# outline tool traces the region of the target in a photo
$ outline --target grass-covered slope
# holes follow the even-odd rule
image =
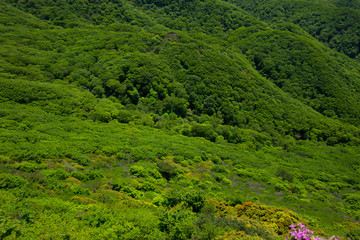
[[[360,167],[358,116],[358,64],[352,60],[324,47],[295,25],[286,24],[274,26],[261,22],[235,6],[221,1],[156,1],[152,4],[146,1],[0,1],[0,239],[284,239],[291,223],[305,223],[319,235],[325,237],[336,234],[344,238],[358,239]]]
[[[80,118],[87,115],[87,108],[91,102],[90,113],[100,105],[104,108],[113,103],[97,100],[87,93],[80,94],[75,91],[77,97],[68,101],[80,103],[72,106],[72,114],[68,115],[55,112],[40,100],[25,104],[2,102],[1,115],[1,172],[0,176],[2,220],[2,238],[85,238],[100,239],[107,238],[136,239],[187,239],[193,237],[204,239],[213,238],[229,232],[241,236],[231,231],[242,231],[250,236],[255,234],[266,239],[275,239],[287,233],[287,226],[293,222],[305,222],[314,229],[321,229],[329,233],[343,236],[355,234],[356,225],[347,216],[358,218],[359,153],[358,148],[329,147],[303,142],[296,143],[286,151],[268,146],[256,152],[246,150],[247,146],[211,142],[201,138],[191,138],[135,124],[122,124],[115,120],[108,123],[96,122]],[[62,102],[48,100],[55,109],[62,109]],[[263,206],[258,203],[279,206],[281,210]],[[257,203],[253,206],[240,205],[248,201]],[[54,90],[62,86],[50,84]],[[235,208],[249,209],[244,213]],[[288,211],[283,208],[293,209],[297,214]],[[317,230],[317,234],[325,235],[322,231]],[[263,217],[256,219],[256,213]],[[39,84],[44,91],[44,85]]]

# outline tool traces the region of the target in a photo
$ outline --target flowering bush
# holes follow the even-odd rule
[[[296,225],[292,224],[290,225],[290,229],[293,230],[289,233],[291,236],[292,237],[287,237],[286,240],[294,239],[299,240],[325,240],[325,239],[312,235],[314,234],[313,231],[309,230],[304,224],[300,223]],[[339,237],[332,236],[329,240],[339,240]]]
[[[288,233],[288,227],[290,223],[305,221],[301,218],[294,212],[289,210],[270,206],[267,206],[257,203],[246,202],[241,205],[235,206],[237,217],[246,216],[250,218],[261,222],[272,228],[278,235],[284,235]]]

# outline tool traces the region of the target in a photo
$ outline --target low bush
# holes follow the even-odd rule
[[[12,174],[0,173],[0,189],[4,188],[5,189],[15,188],[20,187],[25,187],[27,184],[28,186],[28,181],[18,176]]]
[[[190,208],[195,212],[200,212],[205,203],[205,196],[204,192],[198,190],[192,189],[186,189],[181,188],[177,189],[173,189],[168,193],[166,197],[167,199],[167,204],[172,207],[182,203],[186,206]]]

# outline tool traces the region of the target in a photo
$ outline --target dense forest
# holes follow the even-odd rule
[[[0,0],[0,239],[248,239],[258,240],[295,239],[295,229],[327,239],[336,235],[341,239],[360,239],[360,0],[334,0],[176,0]]]

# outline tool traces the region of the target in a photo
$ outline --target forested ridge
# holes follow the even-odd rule
[[[0,0],[0,239],[285,239],[289,234],[291,224],[304,223],[317,235],[326,238],[336,235],[343,239],[358,239],[360,235],[360,117],[360,64],[359,60],[360,14],[358,1],[321,0],[317,1],[237,0],[222,1],[218,0],[84,0],[78,1]]]

